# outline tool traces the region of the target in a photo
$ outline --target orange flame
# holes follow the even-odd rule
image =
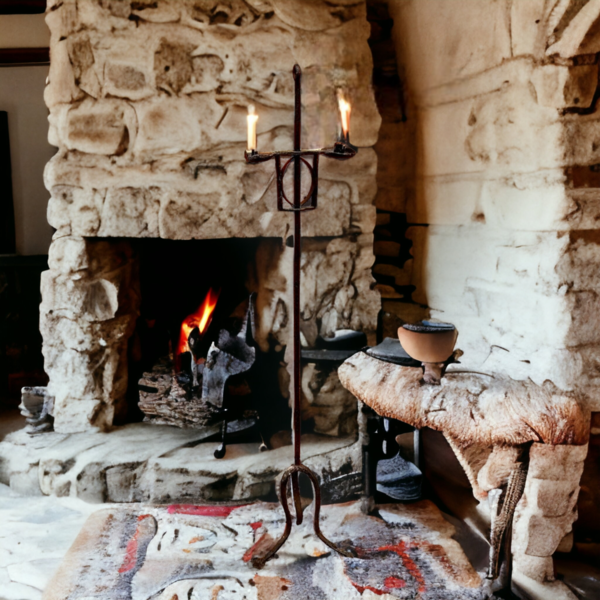
[[[338,103],[340,112],[342,128],[343,132],[344,138],[347,139],[349,131],[350,124],[351,104],[345,99],[341,91],[338,91]]]
[[[211,288],[208,292],[203,302],[200,306],[197,311],[186,317],[181,324],[180,335],[176,356],[190,350],[188,343],[188,339],[190,334],[194,328],[198,327],[200,333],[204,333],[210,323],[211,318],[216,306],[219,297],[220,291],[216,292]]]

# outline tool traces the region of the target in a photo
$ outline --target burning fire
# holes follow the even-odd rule
[[[188,343],[188,339],[192,331],[197,327],[201,334],[205,332],[209,325],[219,297],[220,291],[216,292],[211,288],[208,292],[203,302],[200,306],[197,311],[186,317],[181,324],[180,335],[176,356],[178,357],[183,353],[190,350]]]
[[[350,122],[351,105],[344,97],[343,93],[340,91],[338,91],[338,102],[340,113],[344,140],[348,138]]]

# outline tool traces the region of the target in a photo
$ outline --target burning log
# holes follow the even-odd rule
[[[177,426],[183,428],[202,428],[219,421],[220,411],[197,395],[190,394],[185,385],[180,382],[181,377],[176,374],[173,368],[173,361],[169,358],[164,358],[156,365],[151,373],[144,373],[138,384],[140,400],[139,406],[146,416],[144,420],[157,424]]]
[[[263,353],[257,348],[253,337],[254,325],[254,304],[251,296],[245,316],[236,334],[221,328],[218,339],[210,345],[206,359],[199,355],[203,351],[198,351],[204,341],[206,328],[202,329],[202,321],[192,328],[193,321],[189,318],[184,321],[187,338],[184,344],[181,336],[175,361],[164,359],[157,364],[151,373],[146,373],[139,381],[140,402],[139,407],[144,412],[146,421],[183,427],[202,428],[221,423],[221,443],[215,452],[215,458],[222,458],[225,454],[228,434],[258,424],[262,450],[267,449],[265,442],[273,434],[281,430],[281,423],[290,423],[289,405],[280,390],[278,375],[284,350]]]
[[[210,289],[200,308],[182,322],[175,358],[164,358],[158,362],[150,373],[144,373],[138,384],[140,397],[139,406],[145,415],[145,420],[158,424],[165,424],[186,428],[203,428],[223,421],[223,435],[226,434],[228,417],[248,418],[256,414],[247,403],[242,407],[225,406],[226,386],[236,388],[229,391],[229,396],[239,398],[243,404],[246,396],[250,396],[248,386],[234,376],[248,371],[254,363],[256,349],[245,340],[251,333],[249,322],[251,309],[248,309],[240,331],[235,335],[225,329],[221,330],[217,342],[211,344],[208,354],[208,360],[201,356],[204,336],[210,324],[218,296]],[[240,395],[239,389],[247,389],[246,393]]]

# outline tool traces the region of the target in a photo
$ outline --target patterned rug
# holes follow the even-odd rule
[[[363,515],[357,503],[326,506],[322,514],[322,530],[335,542],[350,542],[357,548],[358,558],[347,559],[333,553],[313,535],[310,508],[306,511],[304,524],[293,529],[289,541],[263,570],[257,571],[251,565],[253,554],[262,552],[284,529],[283,510],[276,504],[257,503],[240,507],[173,505],[166,507],[131,505],[97,512],[89,518],[45,592],[44,600],[351,600],[369,599],[477,600],[483,597],[480,577],[472,568],[457,542],[450,538],[455,531],[431,502],[423,501],[411,504],[379,506],[375,516]]]

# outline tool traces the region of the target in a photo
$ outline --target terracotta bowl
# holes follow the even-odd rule
[[[458,335],[457,331],[453,324],[424,321],[415,325],[405,324],[398,329],[398,335],[401,345],[411,358],[426,363],[443,363],[452,355]]]

